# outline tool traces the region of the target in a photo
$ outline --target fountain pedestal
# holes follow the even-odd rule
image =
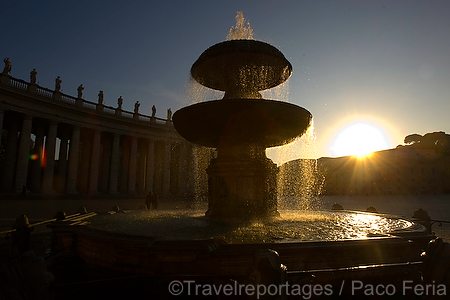
[[[221,158],[212,159],[207,170],[209,181],[209,207],[206,216],[213,219],[246,219],[265,218],[279,216],[277,209],[277,179],[278,167],[269,159],[260,159],[254,158],[234,159],[233,157]]]

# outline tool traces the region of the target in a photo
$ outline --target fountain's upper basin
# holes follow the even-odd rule
[[[193,65],[191,69],[191,76],[198,82],[203,85],[213,89],[230,92],[230,91],[243,89],[249,91],[259,91],[275,87],[287,80],[292,75],[292,66],[280,51],[274,47],[264,42],[252,40],[231,40],[216,44],[205,50]]]
[[[412,222],[396,217],[392,217],[360,212],[303,211],[291,210],[280,210],[281,217],[267,222],[228,222],[213,220],[204,217],[204,210],[165,210],[163,211],[138,211],[122,214],[97,216],[91,220],[90,227],[99,230],[128,235],[148,236],[157,240],[206,240],[210,239],[221,240],[228,244],[275,243],[292,243],[310,241],[329,241],[359,239],[384,236],[391,234],[395,235],[403,231],[416,231],[423,232],[425,228]]]
[[[175,112],[173,119],[174,126],[181,136],[191,142],[204,146],[217,148],[222,143],[229,145],[255,145],[265,148],[283,145],[292,141],[306,132],[312,121],[312,116],[310,112],[303,108],[290,103],[278,101],[259,99],[227,99],[199,103],[185,107]]]

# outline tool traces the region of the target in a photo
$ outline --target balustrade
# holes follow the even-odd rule
[[[130,113],[132,112],[122,110],[122,116],[124,117],[133,119],[133,113]]]
[[[62,94],[61,95],[61,101],[71,104],[75,105],[76,103],[76,98],[68,95]]]
[[[11,77],[10,78],[9,85],[16,88],[23,90],[28,90],[28,83],[22,80]]]
[[[53,96],[53,91],[49,89],[38,86],[37,86],[36,90],[36,94],[49,98],[52,98]]]
[[[49,98],[54,99],[54,91],[50,89],[29,83],[23,80],[9,76],[8,75],[9,79],[7,84],[11,87],[30,92],[30,86],[35,86],[34,92],[30,93]],[[154,121],[158,124],[163,124],[167,123],[165,119],[148,116],[149,115],[138,114],[137,120],[142,121],[148,121],[146,122]],[[60,93],[60,97],[56,100],[75,105],[76,106],[77,98],[69,95]],[[81,99],[83,107],[94,110],[97,110],[97,103]],[[96,112],[101,113],[111,114],[115,115],[117,109],[110,106],[103,106],[103,110]],[[134,119],[134,113],[126,110],[121,110],[121,116],[130,119]]]
[[[83,100],[83,107],[94,110],[96,110],[97,104],[94,103],[89,101]]]
[[[150,121],[151,117],[143,115],[138,114],[140,115],[138,115],[138,120],[143,121]]]
[[[115,108],[108,106],[104,106],[103,111],[105,113],[115,115]]]

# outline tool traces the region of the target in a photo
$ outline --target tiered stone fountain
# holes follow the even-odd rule
[[[324,283],[346,279],[350,276],[366,276],[365,270],[376,270],[369,276],[385,279],[386,275],[405,274],[410,268],[410,262],[420,261],[420,253],[431,237],[421,225],[395,217],[344,211],[303,213],[299,211],[282,211],[278,219],[276,187],[277,166],[265,156],[265,148],[285,144],[302,135],[311,123],[312,117],[308,111],[291,103],[262,99],[259,92],[276,86],[288,80],[293,68],[280,51],[268,44],[253,40],[230,40],[215,45],[206,50],[193,65],[191,71],[192,77],[202,85],[225,92],[223,99],[195,104],[181,109],[173,114],[173,122],[179,133],[191,142],[218,150],[217,158],[212,159],[207,170],[209,178],[209,207],[205,218],[204,211],[140,211],[123,214],[96,216],[89,225],[74,225],[69,222],[55,223],[53,227],[55,249],[72,256],[77,256],[90,265],[124,273],[164,276],[200,276],[208,279],[219,278],[246,280],[255,255],[266,248],[279,252],[281,262],[303,281],[308,271],[315,276],[326,274]],[[363,266],[361,274],[353,272],[358,266]],[[395,265],[395,273],[385,265]],[[371,268],[377,264],[382,265],[377,269]]]
[[[259,41],[242,39],[226,41],[215,45],[205,51],[191,67],[191,75],[199,83],[210,88],[225,92],[223,99],[195,104],[181,109],[173,115],[174,126],[183,137],[192,142],[203,146],[217,148],[218,156],[212,160],[208,168],[209,208],[206,214],[209,218],[234,219],[264,218],[278,216],[277,207],[277,167],[265,154],[266,148],[285,144],[304,134],[312,120],[312,115],[305,109],[289,103],[263,99],[259,92],[279,85],[288,79],[292,73],[292,67],[280,51],[268,44]]]

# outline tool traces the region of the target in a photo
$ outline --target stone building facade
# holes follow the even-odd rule
[[[371,156],[360,158],[350,156],[335,158],[320,158],[318,162],[320,172],[326,178],[323,193],[327,195],[400,195],[441,194],[450,192],[450,156],[435,150],[404,146],[393,149],[375,152]]]

